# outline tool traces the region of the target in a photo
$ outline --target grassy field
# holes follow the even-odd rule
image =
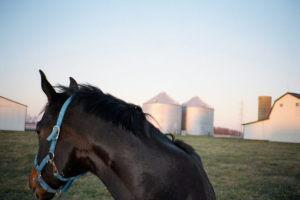
[[[241,139],[204,137],[187,136],[185,137],[177,137],[192,145],[201,156],[204,166],[216,192],[217,199],[239,199],[243,200],[252,199],[300,199],[300,144],[279,143],[256,141],[249,141]],[[28,188],[28,176],[33,165],[34,156],[37,151],[37,137],[35,132],[20,132],[0,131],[0,199],[35,199],[32,195]],[[76,180],[68,192],[61,199],[97,199],[106,200],[112,198],[105,187],[98,178],[90,174]]]

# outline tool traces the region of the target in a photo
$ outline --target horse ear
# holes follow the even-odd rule
[[[70,78],[70,82],[69,89],[70,89],[72,93],[77,92],[79,89],[77,82],[71,77]]]
[[[42,89],[46,95],[48,99],[48,102],[52,102],[55,97],[57,93],[55,91],[53,87],[48,81],[45,75],[42,70],[39,70],[41,77],[41,83]]]

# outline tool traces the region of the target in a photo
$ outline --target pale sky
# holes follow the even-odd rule
[[[141,106],[144,102],[163,91],[182,104],[196,95],[215,108],[215,126],[237,129],[240,127],[240,105],[243,100],[243,123],[257,120],[258,97],[263,95],[272,96],[273,101],[287,92],[300,93],[300,0],[216,1],[203,1],[197,0],[173,1],[73,1],[18,1],[0,0],[0,95],[28,106],[28,114],[37,116],[46,103],[46,98],[40,87],[40,76],[38,70],[42,69],[50,82],[54,85],[58,84],[68,85],[70,75],[79,83],[89,83],[97,86],[104,91],[124,100]]]

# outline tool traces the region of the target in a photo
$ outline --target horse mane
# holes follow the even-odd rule
[[[72,101],[76,104],[82,105],[85,112],[92,114],[108,122],[112,122],[113,125],[117,126],[121,126],[124,130],[132,132],[136,135],[139,133],[146,133],[145,124],[148,120],[146,118],[147,114],[143,113],[142,109],[140,106],[130,103],[128,103],[122,100],[117,98],[110,94],[105,94],[98,88],[94,86],[87,84],[79,84],[79,91],[72,93],[74,97]],[[61,85],[56,86],[61,92],[71,94],[72,92],[69,88]]]
[[[73,93],[74,98],[73,98],[72,102],[82,105],[85,112],[92,114],[108,122],[112,122],[113,125],[117,126],[121,126],[124,130],[129,131],[136,135],[140,133],[146,134],[149,138],[149,131],[147,127],[150,122],[148,122],[147,117],[156,120],[149,114],[143,112],[141,107],[132,103],[128,103],[110,94],[106,94],[102,92],[99,88],[88,84],[79,84],[79,91]],[[192,155],[196,154],[194,148],[184,142],[184,141],[176,139],[173,134],[163,134],[167,139],[167,135],[171,135],[173,144],[188,154]],[[70,90],[69,87],[59,85],[55,87],[61,92],[70,95],[74,92]]]
[[[195,154],[195,152],[194,148],[183,141],[178,139],[174,139],[176,140],[173,140],[175,145],[184,151],[189,154]]]

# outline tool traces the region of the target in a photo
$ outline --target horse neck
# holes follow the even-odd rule
[[[116,126],[97,117],[86,114],[83,114],[73,122],[73,127],[81,138],[83,145],[77,147],[76,152],[77,163],[81,163],[87,169],[100,178],[107,188],[114,199],[135,199],[144,195],[149,188],[146,184],[151,184],[155,185],[157,180],[162,178],[155,179],[151,177],[151,173],[155,174],[153,163],[158,163],[157,155],[159,155],[160,161],[165,161],[160,163],[161,170],[165,170],[166,174],[170,174],[170,166],[168,163],[173,162],[174,157],[161,157],[164,155],[177,155],[177,159],[176,165],[183,171],[188,172],[188,176],[194,181],[193,185],[203,191],[208,194],[213,194],[213,190],[203,169],[200,158],[193,162],[189,155],[181,149],[184,147],[176,147],[170,140],[158,133],[154,127],[150,125],[151,139],[143,142],[146,138],[140,138],[144,136],[137,136],[130,132],[125,131],[121,128]],[[178,180],[185,181],[182,185],[188,185],[190,181],[186,179],[185,175],[179,173]],[[162,177],[169,183],[172,184],[167,176]],[[144,183],[143,186],[135,183]],[[190,163],[189,167],[188,165],[181,163]],[[204,191],[207,187],[209,191]],[[203,198],[206,199],[215,199],[213,198]]]
[[[95,116],[85,114],[78,119],[73,121],[73,128],[80,137],[80,144],[85,144],[76,147],[76,155],[78,162],[82,163],[81,166],[83,166],[101,179],[115,199],[119,199],[121,197],[128,196],[124,199],[132,199],[131,193],[126,184],[128,184],[130,173],[130,166],[127,165],[135,162],[132,157],[125,155],[127,151],[133,151],[132,149],[141,145],[139,139],[131,133],[125,131],[121,128],[115,126],[111,123],[103,120]],[[82,122],[78,122],[82,119]]]

